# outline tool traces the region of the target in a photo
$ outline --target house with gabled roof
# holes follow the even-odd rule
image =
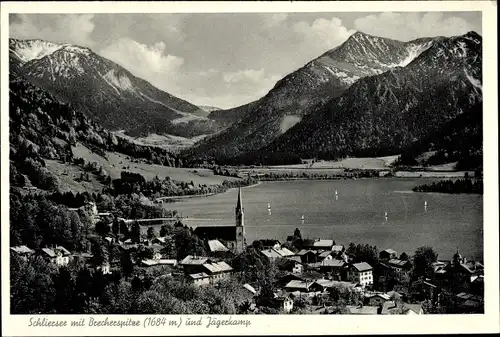
[[[192,274],[197,273],[206,272],[206,269],[202,266],[206,263],[209,263],[213,261],[208,257],[204,257],[188,255],[178,263],[179,265],[183,267],[185,273],[188,274]]]
[[[310,292],[322,291],[323,287],[313,281],[301,280],[292,280],[284,286],[284,289],[289,292],[293,292],[298,291],[302,293],[303,292],[307,293]]]
[[[39,250],[39,254],[45,259],[50,262],[55,264],[58,266],[67,266],[72,256],[71,252],[70,252],[65,248],[61,246],[54,246],[51,248],[42,248]]]
[[[282,257],[280,254],[273,249],[265,249],[260,251],[260,253],[269,261],[274,261]]]
[[[317,256],[317,260],[319,261],[328,260],[334,259],[333,258],[334,253],[331,251],[320,251]]]
[[[221,262],[215,262],[207,263],[203,264],[203,268],[204,267],[211,278],[211,282],[215,282],[220,280],[229,278],[232,272],[233,272],[233,268],[223,261],[219,261]]]
[[[302,262],[302,263],[306,264],[311,263],[316,263],[317,261],[317,251],[305,249],[301,249],[296,255],[300,257]]]
[[[32,256],[35,252],[35,251],[31,249],[24,245],[19,246],[9,247],[11,248],[9,249],[17,255],[25,259],[26,259]]]
[[[388,259],[387,264],[392,270],[393,271],[399,274],[401,274],[408,275],[412,269],[412,265],[410,261],[397,259]]]
[[[333,239],[323,239],[318,238],[314,239],[307,239],[303,240],[302,244],[302,248],[306,249],[321,250],[327,250],[331,251],[335,243]]]
[[[347,276],[348,280],[354,283],[358,283],[363,286],[365,286],[373,284],[373,268],[369,264],[365,262],[351,264],[348,269]]]
[[[295,255],[296,254],[285,247],[280,247],[279,249],[277,248],[271,248],[276,252],[282,257],[290,257]]]
[[[281,296],[276,296],[274,299],[274,304],[277,309],[284,313],[289,313],[292,311],[294,302],[290,295],[289,294],[285,294]]]
[[[291,272],[295,274],[299,274],[303,272],[303,266],[300,260],[295,256],[291,256],[293,257],[283,259],[278,265],[279,270]]]
[[[188,275],[191,280],[195,279],[189,275],[197,274],[195,284],[201,283],[205,283],[205,274],[208,275],[209,283],[213,283],[220,280],[229,278],[234,269],[225,262],[221,261],[216,261],[207,257],[196,257],[190,255],[185,258],[181,261],[179,263],[183,268],[186,275]]]
[[[379,256],[381,260],[386,260],[393,259],[397,258],[397,253],[395,250],[391,249],[385,249],[379,253]]]
[[[419,315],[423,314],[422,304],[410,304],[398,301],[387,301],[383,303],[381,315],[386,315],[396,314],[405,315]]]
[[[329,260],[324,260],[320,262],[309,264],[309,267],[319,271],[327,274],[331,277],[337,280],[345,280],[347,277],[347,269],[348,265],[345,261],[336,259],[327,259]]]
[[[365,293],[364,296],[366,305],[375,306],[383,306],[384,303],[391,300],[391,298],[388,294],[384,293]]]

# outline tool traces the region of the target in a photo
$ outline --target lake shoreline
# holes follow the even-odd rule
[[[339,175],[321,178],[319,177],[293,177],[287,178],[287,177],[271,179],[267,178],[261,179],[256,183],[251,185],[241,187],[242,189],[246,189],[256,187],[265,182],[283,182],[306,181],[330,181],[351,180],[355,181],[360,180],[375,180],[394,179],[403,180],[426,179],[430,179],[463,178],[464,171],[456,171],[457,175],[439,176],[421,176],[417,177],[413,176],[399,176],[365,177],[351,177]],[[232,187],[224,191],[205,194],[186,195],[162,197],[157,199],[167,201],[167,203],[172,203],[178,200],[206,197],[223,194],[238,187]],[[420,193],[410,190],[408,191],[404,191],[404,193]],[[450,194],[444,192],[441,194]],[[458,195],[463,193],[454,193]],[[440,193],[438,192],[430,192],[433,193]]]
[[[314,238],[333,238],[340,244],[347,245],[351,242],[361,242],[365,244],[375,245],[381,249],[390,248],[400,252],[412,253],[417,246],[428,245],[433,246],[442,258],[451,257],[456,252],[457,244],[464,256],[482,256],[484,247],[481,234],[483,226],[482,204],[483,200],[482,195],[468,194],[421,193],[410,191],[414,185],[436,181],[436,179],[409,179],[387,178],[387,180],[377,179],[362,179],[355,181],[295,181],[263,182],[257,187],[243,191],[243,204],[245,208],[245,222],[248,243],[258,239],[268,239],[285,240],[297,227],[301,230],[303,237]],[[206,199],[189,199],[172,205],[185,219],[185,224],[189,226],[234,226],[234,209],[237,197],[237,190],[216,195]],[[195,219],[201,218],[220,219],[216,221],[189,221]],[[385,210],[389,213],[388,220],[383,219]],[[268,212],[268,203],[272,205],[272,212]],[[305,216],[305,222],[301,222],[301,215]],[[334,197],[337,189],[338,199]],[[429,207],[423,207],[426,201]]]

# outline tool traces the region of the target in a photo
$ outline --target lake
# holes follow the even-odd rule
[[[266,182],[242,189],[247,243],[251,244],[255,239],[268,238],[283,241],[294,232],[295,228],[299,228],[303,238],[315,238],[334,239],[336,243],[348,246],[350,242],[376,245],[379,250],[391,248],[399,253],[404,252],[412,254],[417,247],[424,245],[432,246],[441,259],[450,259],[458,248],[463,256],[480,260],[483,258],[483,195],[465,194],[414,193],[410,190],[417,185],[439,180],[430,178],[411,179],[391,178],[382,179],[338,180],[313,180],[278,182]],[[237,198],[237,189],[232,189],[224,193],[212,196],[186,199],[164,205],[170,209],[177,209],[183,217],[215,219],[208,222],[187,220],[186,223],[191,226],[212,224],[217,225],[234,225],[234,210]],[[268,211],[268,202],[271,206],[271,212]],[[427,209],[423,206],[427,200]],[[304,223],[300,222],[304,214]]]

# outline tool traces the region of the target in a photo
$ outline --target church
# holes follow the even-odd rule
[[[244,221],[244,209],[242,203],[242,192],[240,187],[239,189],[237,202],[235,210],[235,226],[199,226],[193,231],[197,236],[205,240],[219,240],[223,242],[229,250],[235,254],[239,254],[244,251],[246,247],[246,243]]]

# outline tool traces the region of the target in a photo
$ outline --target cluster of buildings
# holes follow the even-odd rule
[[[299,249],[292,248],[292,244],[283,245],[277,240],[258,240],[254,247],[263,259],[275,263],[279,271],[275,286],[274,303],[276,308],[285,313],[292,311],[296,301],[316,303],[315,313],[327,311],[326,300],[333,291],[338,290],[356,293],[362,299],[359,304],[345,307],[349,314],[423,314],[421,304],[408,303],[409,297],[420,303],[427,298],[438,303],[440,294],[444,288],[454,293],[457,300],[472,312],[483,304],[482,295],[484,291],[483,273],[484,265],[473,261],[468,261],[457,252],[451,261],[438,261],[433,264],[434,278],[413,283],[411,288],[391,289],[386,292],[374,291],[373,284],[383,282],[391,275],[409,276],[412,269],[411,262],[398,258],[396,250],[387,249],[380,253],[378,266],[372,266],[366,262],[356,262],[347,254],[344,246],[335,244],[334,239],[302,239]],[[215,285],[218,281],[230,279],[235,270],[228,262],[246,250],[247,246],[245,236],[244,211],[240,189],[235,210],[235,226],[199,226],[194,231],[206,244],[210,256],[196,256],[190,255],[179,261],[167,258],[163,253],[166,243],[165,237],[160,237],[134,245],[129,239],[122,242],[110,237],[104,239],[110,243],[117,243],[122,250],[137,251],[141,246],[152,250],[152,257],[147,259],[137,259],[132,262],[139,268],[154,268],[161,267],[163,271],[168,270],[197,286]],[[65,266],[76,256],[85,260],[89,266],[106,274],[112,274],[114,267],[119,267],[119,261],[110,261],[93,263],[93,255],[85,253],[73,254],[63,247],[59,246],[47,247],[35,251],[25,246],[11,247],[11,251],[24,258],[35,256],[41,256],[57,266]],[[246,283],[242,288],[249,300],[258,296],[259,290]],[[101,215],[95,208],[90,205],[93,216],[97,218]],[[291,237],[286,241],[292,241]]]

